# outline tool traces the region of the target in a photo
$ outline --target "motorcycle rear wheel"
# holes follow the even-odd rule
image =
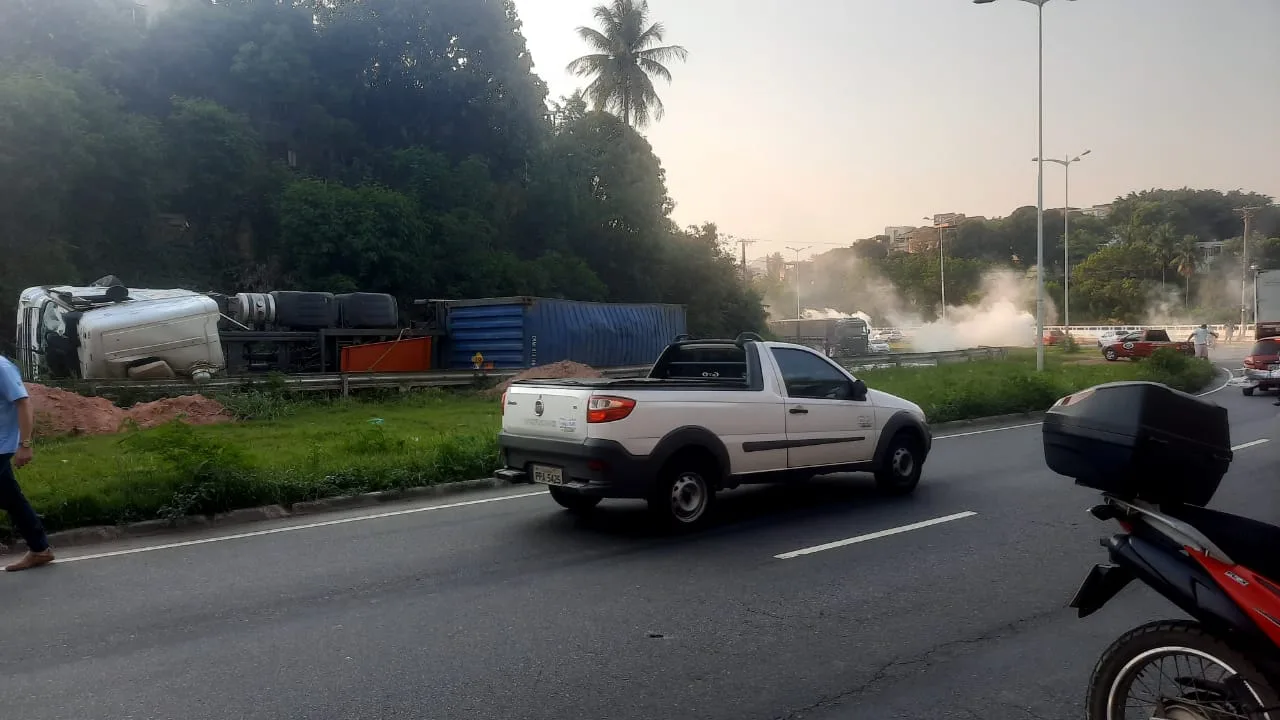
[[[1198,623],[1187,621],[1158,621],[1135,628],[1119,638],[1104,652],[1093,671],[1086,702],[1088,720],[1125,720],[1161,717],[1173,720],[1219,720],[1242,718],[1249,720],[1280,720],[1280,699],[1271,680],[1249,659],[1226,643],[1210,634]],[[1133,707],[1135,692],[1151,696],[1145,710]],[[1156,662],[1161,665],[1156,684],[1142,678]],[[1168,672],[1168,660],[1172,660],[1172,673]]]

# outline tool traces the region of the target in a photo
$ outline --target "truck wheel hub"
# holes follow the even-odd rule
[[[671,507],[673,512],[681,521],[690,522],[697,519],[702,513],[705,507],[706,497],[706,489],[704,481],[698,475],[691,473],[685,473],[680,475],[673,484],[671,492]]]

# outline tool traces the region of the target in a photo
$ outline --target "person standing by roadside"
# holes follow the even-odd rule
[[[27,543],[28,551],[21,559],[4,569],[11,572],[25,570],[46,565],[55,559],[40,520],[21,490],[14,472],[15,468],[22,468],[33,460],[32,442],[34,422],[34,410],[18,369],[8,358],[0,356],[0,508],[8,514],[11,523]]]
[[[1207,324],[1201,324],[1199,328],[1195,329],[1191,335],[1191,339],[1194,345],[1195,353],[1195,357],[1200,358],[1208,359],[1208,345],[1210,337],[1217,338],[1217,334],[1207,328]]]

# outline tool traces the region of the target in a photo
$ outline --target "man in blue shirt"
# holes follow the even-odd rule
[[[12,524],[27,543],[28,551],[24,557],[4,569],[11,572],[24,570],[46,565],[55,559],[39,518],[22,492],[15,476],[14,469],[23,467],[33,460],[32,442],[34,421],[34,411],[18,368],[5,357],[0,356],[0,506],[8,515]]]

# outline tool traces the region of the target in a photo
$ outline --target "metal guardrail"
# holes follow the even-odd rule
[[[90,380],[77,383],[77,388],[95,395],[106,393],[133,393],[161,395],[234,391],[269,386],[304,392],[338,392],[345,396],[353,391],[378,388],[405,391],[436,387],[463,387],[509,380],[524,370],[434,371],[422,373],[334,373],[299,375],[254,375],[218,378],[200,384],[179,380]],[[863,369],[881,367],[928,366],[977,360],[1002,359],[1008,356],[1008,348],[985,347],[972,349],[926,353],[909,352],[869,355],[837,359],[848,369]],[[641,377],[648,373],[650,365],[600,369],[605,377]]]
[[[923,353],[907,352],[859,356],[851,358],[841,358],[837,360],[848,369],[865,369],[881,367],[927,366],[982,360],[1005,359],[1008,355],[1008,347],[982,347],[970,349]]]
[[[91,380],[78,383],[79,387],[96,394],[107,392],[132,392],[162,394],[232,391],[269,385],[296,391],[337,392],[346,395],[354,390],[379,388],[405,391],[433,387],[461,387],[507,380],[524,371],[525,370],[435,371],[421,373],[332,373],[300,375],[254,375],[217,378],[204,383],[196,384],[189,381],[107,380]],[[601,369],[601,373],[607,377],[634,377],[646,375],[651,365]]]

